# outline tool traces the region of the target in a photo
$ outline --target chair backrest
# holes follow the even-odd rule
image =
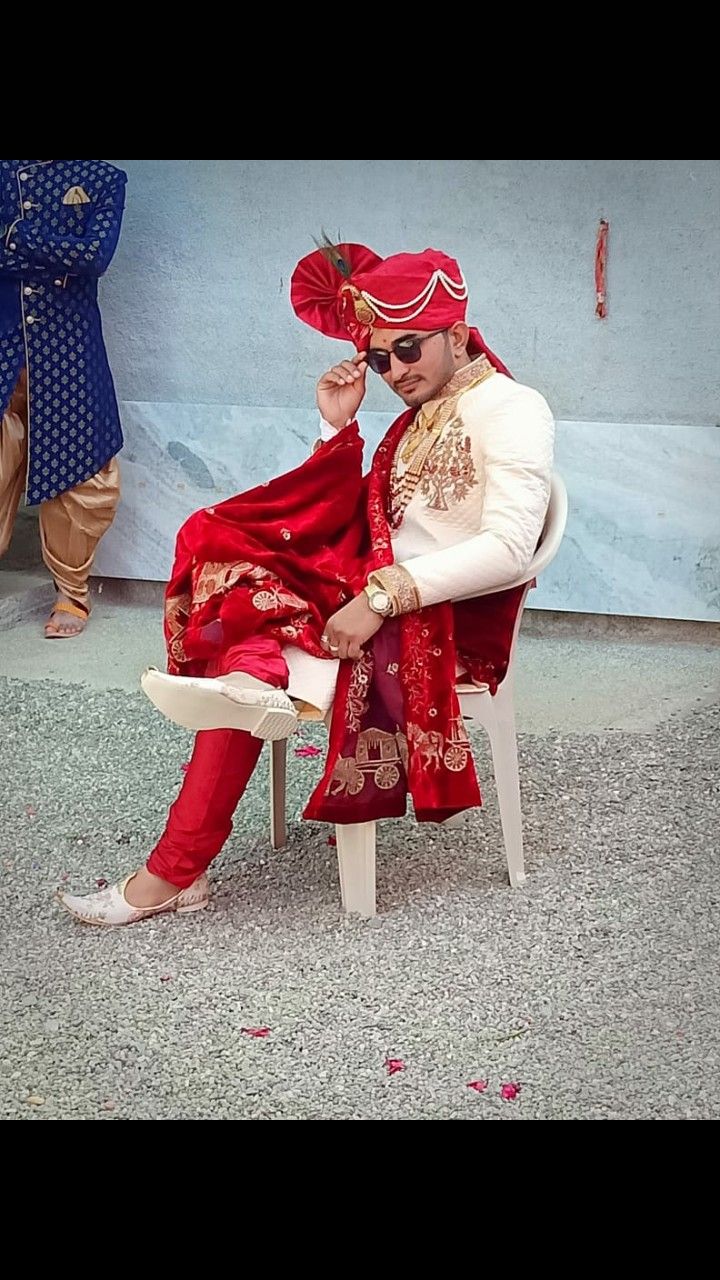
[[[540,542],[530,565],[524,574],[514,582],[508,584],[503,589],[528,583],[517,616],[511,646],[506,681],[511,671],[524,610],[532,580],[549,565],[559,549],[566,526],[568,513],[568,499],[565,485],[559,474],[553,473],[551,480],[551,488],[548,506]]]
[[[548,508],[539,545],[528,569],[523,577],[527,580],[535,577],[547,567],[557,554],[565,531],[568,514],[568,498],[565,484],[558,473],[553,473],[551,480],[551,488]]]

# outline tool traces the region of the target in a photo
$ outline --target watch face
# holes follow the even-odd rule
[[[383,591],[377,591],[373,593],[371,602],[374,609],[380,613],[385,613],[390,607],[390,599],[387,593]]]

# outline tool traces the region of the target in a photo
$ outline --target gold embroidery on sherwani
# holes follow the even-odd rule
[[[450,506],[463,501],[477,484],[476,470],[472,457],[470,437],[464,431],[461,418],[457,418],[449,424],[426,462],[418,486],[418,492],[425,499],[430,510],[447,511]]]
[[[391,471],[388,519],[392,528],[399,528],[405,511],[419,484],[424,471],[447,426],[456,418],[459,426],[455,428],[456,437],[462,429],[461,421],[456,412],[458,403],[462,395],[494,374],[495,370],[485,356],[481,356],[453,376],[435,399],[422,406],[397,448]],[[455,457],[447,456],[448,480],[455,469],[461,472],[458,476],[460,492],[468,482],[469,474],[464,445]],[[448,506],[438,505],[446,491],[444,486],[440,493],[435,495],[434,509],[446,510]],[[407,467],[401,474],[401,467]]]
[[[414,580],[408,570],[398,564],[393,564],[372,572],[369,579],[370,584],[378,584],[390,597],[392,604],[392,616],[397,616],[421,608],[421,600]]]

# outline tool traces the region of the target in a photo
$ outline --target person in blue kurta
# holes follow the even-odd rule
[[[88,580],[99,540],[113,520],[120,493],[117,455],[123,443],[117,400],[104,343],[97,297],[98,279],[109,266],[119,239],[127,175],[103,160],[0,160],[0,515],[0,555],[6,552],[23,489],[28,504],[40,506],[39,520],[43,557],[57,588],[57,601],[44,631],[49,639],[81,634],[89,612]]]

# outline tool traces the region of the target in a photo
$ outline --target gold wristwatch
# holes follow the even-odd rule
[[[391,597],[386,590],[379,585],[370,581],[363,589],[367,597],[371,610],[382,617],[389,617],[393,612],[393,602]]]

